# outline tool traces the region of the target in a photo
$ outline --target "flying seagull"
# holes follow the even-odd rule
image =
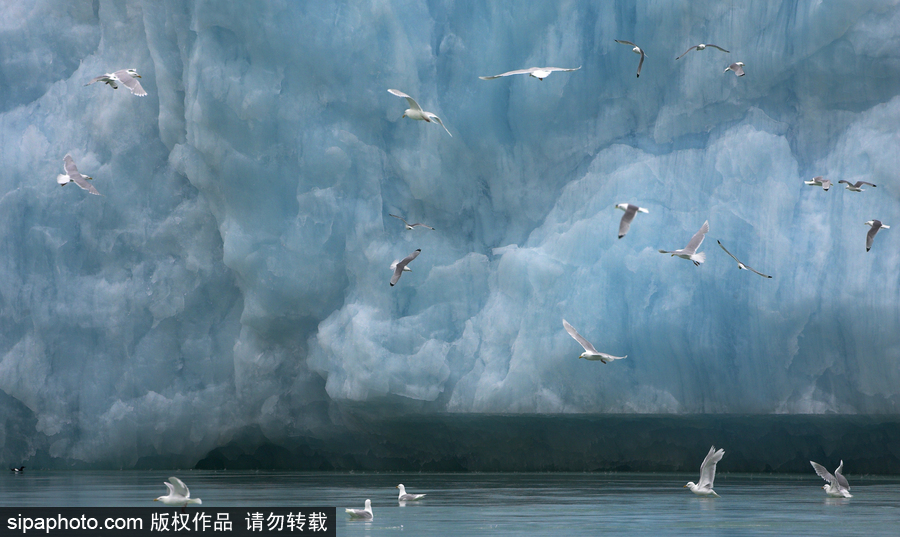
[[[693,236],[688,244],[685,248],[673,251],[657,250],[661,253],[667,253],[685,259],[690,259],[697,267],[705,261],[705,253],[696,253],[697,248],[699,248],[705,237],[705,235],[709,230],[708,220],[706,221],[697,233]]]
[[[502,77],[521,74],[527,74],[542,81],[545,78],[555,71],[568,72],[579,70],[582,67],[580,66],[576,68],[543,67],[533,67],[525,69],[515,70],[492,76],[481,76],[480,79],[485,80],[490,80]]]
[[[24,473],[25,466],[21,466],[17,468],[10,468],[10,471],[16,474]]]
[[[423,223],[415,223],[411,224],[406,221],[403,217],[397,215],[391,214],[389,215],[404,222],[406,230],[413,230],[413,228],[417,226],[421,226],[429,229],[434,230],[434,228]]]
[[[159,501],[165,505],[174,506],[181,506],[183,511],[188,504],[202,504],[202,500],[198,498],[190,499],[190,492],[187,486],[178,478],[173,476],[169,478],[168,482],[164,482],[168,491],[167,495],[158,497],[153,501]]]
[[[830,474],[825,467],[815,462],[809,461],[817,474],[825,480],[828,484],[822,487],[828,496],[833,497],[839,497],[848,498],[852,497],[849,491],[850,487],[848,482],[841,472],[843,467],[843,461],[841,461],[839,466],[835,471],[834,475]]]
[[[642,65],[646,56],[645,52],[639,47],[633,43],[628,41],[620,40],[614,40],[618,43],[628,45],[633,47],[633,52],[641,56],[636,76],[639,77],[641,72]]]
[[[832,181],[826,179],[822,176],[815,176],[812,180],[808,181],[804,181],[804,184],[812,186],[821,186],[824,191],[828,191],[832,185]]]
[[[701,465],[701,473],[699,483],[689,482],[682,488],[689,488],[694,494],[702,496],[710,496],[719,497],[717,493],[713,490],[717,462],[718,462],[724,457],[724,449],[715,450],[712,445]]]
[[[868,252],[871,248],[874,238],[880,229],[890,229],[890,226],[885,225],[879,220],[876,219],[865,222],[865,225],[871,226],[871,229],[868,231],[866,239],[866,251]]]
[[[407,493],[403,484],[400,484],[395,487],[399,489],[399,494],[398,501],[414,501],[423,498],[427,494],[411,494]]]
[[[702,44],[702,43],[689,48],[681,55],[676,58],[676,60],[681,58],[693,50],[701,51],[708,47],[712,47],[717,49],[726,53],[731,53],[723,48],[713,44]]]
[[[736,62],[725,68],[724,72],[728,72],[729,70],[733,71],[736,76],[740,77],[745,75],[743,68],[745,63],[741,62]]]
[[[637,212],[648,213],[647,209],[626,203],[618,203],[615,207],[624,211],[625,213],[622,217],[620,223],[618,234],[619,239],[623,238],[627,233],[630,227],[630,225],[634,217]]]
[[[366,498],[365,503],[365,509],[356,509],[346,508],[345,512],[351,516],[349,517],[355,519],[359,519],[372,520],[374,517],[373,512],[371,506],[371,500]]]
[[[93,179],[91,177],[80,174],[71,156],[67,154],[64,158],[64,166],[65,174],[59,174],[57,177],[57,181],[60,186],[64,186],[70,182],[73,182],[83,189],[94,195],[101,195],[90,183],[86,182]]]
[[[627,358],[627,356],[618,357],[603,353],[597,351],[590,342],[585,339],[563,318],[563,325],[568,334],[573,338],[584,348],[584,352],[579,357],[587,360],[596,361],[598,360],[605,364],[611,361]]]
[[[858,181],[852,184],[848,181],[842,179],[837,182],[840,184],[845,182],[847,186],[845,188],[850,191],[857,192],[865,191],[860,187],[863,185],[868,185],[876,188],[876,185],[869,182],[863,181]]]
[[[124,69],[105,74],[94,78],[84,86],[90,85],[96,82],[102,82],[108,84],[114,89],[118,88],[117,82],[122,82],[135,96],[146,96],[147,93],[136,79],[141,77],[135,69]]]
[[[395,285],[399,279],[403,271],[411,271],[407,267],[408,263],[415,259],[421,251],[421,249],[416,249],[415,251],[400,261],[396,261],[392,264],[393,274],[390,283],[391,287]]]
[[[405,110],[402,117],[408,117],[415,120],[422,120],[430,123],[433,121],[441,125],[445,130],[452,137],[451,133],[444,125],[439,117],[432,113],[427,111],[424,111],[412,97],[396,89],[388,89],[389,93],[399,97],[403,97],[408,101],[410,108]]]
[[[716,241],[722,249],[733,259],[738,263],[739,269],[745,269],[755,273],[763,277],[768,278],[772,278],[772,276],[761,273],[751,267],[747,266],[738,259],[725,248],[719,240]]]

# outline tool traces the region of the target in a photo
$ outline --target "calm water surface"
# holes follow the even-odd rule
[[[152,499],[166,493],[163,481],[173,474],[185,480],[194,497],[203,498],[203,507],[267,507],[338,506],[337,532],[339,536],[364,535],[647,535],[900,535],[900,478],[849,476],[853,499],[827,499],[817,476],[764,476],[719,474],[715,488],[722,498],[708,499],[696,497],[681,486],[697,475],[665,474],[418,474],[333,474],[327,473],[160,471],[135,472],[27,471],[22,475],[7,474],[0,479],[0,502],[5,506],[87,507],[92,506],[154,506]],[[342,511],[347,507],[362,508],[366,497],[372,500],[375,517],[372,522],[350,521]],[[396,485],[404,482],[409,492],[428,494],[425,499],[402,506],[398,502]]]

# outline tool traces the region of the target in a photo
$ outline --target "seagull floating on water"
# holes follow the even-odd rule
[[[415,259],[420,253],[422,249],[416,249],[415,251],[400,261],[395,261],[391,266],[394,271],[390,283],[391,287],[395,285],[404,271],[412,271],[407,266],[409,262]]]
[[[804,184],[812,186],[820,186],[824,191],[828,191],[832,185],[832,181],[826,179],[822,176],[815,176],[812,180],[808,181],[804,181]]]
[[[406,221],[403,217],[397,215],[391,214],[389,216],[399,219],[404,222],[406,230],[411,230],[417,226],[421,226],[429,229],[434,230],[434,228],[423,223],[415,223],[411,224]]]
[[[415,120],[422,120],[430,123],[433,121],[442,126],[452,138],[451,133],[444,125],[439,117],[431,112],[424,111],[412,97],[396,89],[388,89],[389,93],[404,98],[408,101],[410,108],[405,110],[402,117],[408,117]]]
[[[426,494],[411,494],[407,493],[403,484],[400,484],[395,487],[399,489],[399,494],[398,501],[415,501],[420,499],[426,496]]]
[[[850,487],[848,482],[841,472],[843,467],[843,461],[841,460],[840,464],[833,475],[827,471],[827,469],[818,463],[811,461],[810,462],[816,473],[825,480],[828,484],[822,487],[828,496],[833,497],[851,498],[852,496],[849,491]]]
[[[848,191],[857,192],[865,191],[860,187],[863,185],[868,185],[876,188],[876,185],[869,182],[863,181],[858,181],[852,184],[848,181],[842,179],[838,181],[839,184],[844,183],[848,186],[845,187]]]
[[[10,471],[17,474],[22,473],[24,473],[25,466],[21,466],[17,468],[10,468]]]
[[[118,88],[117,82],[122,82],[135,96],[146,96],[147,93],[136,79],[141,77],[135,69],[124,69],[105,74],[94,78],[84,86],[90,85],[96,82],[102,82],[108,84],[114,89]]]
[[[187,486],[178,478],[173,476],[169,478],[168,482],[164,482],[168,491],[168,495],[158,497],[153,501],[159,501],[166,505],[173,506],[181,506],[183,511],[188,504],[202,504],[202,500],[198,498],[190,499],[190,492]]]
[[[697,267],[705,261],[705,252],[697,253],[696,251],[700,246],[704,239],[706,234],[709,230],[708,220],[703,225],[697,233],[693,236],[688,244],[685,248],[673,251],[658,250],[659,253],[668,254],[682,258],[691,260]]]
[[[876,219],[865,222],[865,225],[871,226],[871,229],[868,231],[866,241],[866,251],[868,252],[871,248],[874,238],[880,229],[890,229],[890,226],[885,225],[879,220]]]
[[[346,508],[345,512],[350,515],[350,518],[359,519],[372,520],[374,516],[371,506],[371,500],[366,498],[365,503],[365,509],[356,509]]]
[[[733,71],[736,76],[740,77],[745,75],[743,68],[745,63],[741,62],[736,62],[725,68],[724,72]]]
[[[489,80],[514,75],[525,74],[538,79],[541,81],[552,73],[557,71],[564,72],[569,72],[578,70],[582,67],[580,66],[576,68],[543,67],[533,67],[525,69],[515,70],[492,76],[481,76],[480,79],[485,80]]]
[[[578,357],[593,361],[600,361],[605,364],[611,361],[627,358],[627,355],[619,357],[597,351],[591,343],[584,338],[563,318],[563,325],[565,329],[573,339],[574,339],[584,348],[584,352]]]
[[[626,203],[618,203],[615,207],[624,211],[626,213],[621,217],[618,235],[619,239],[623,238],[627,233],[630,227],[630,225],[634,217],[637,212],[648,213],[647,209]]]
[[[689,488],[694,494],[702,496],[709,496],[720,497],[713,489],[716,469],[716,464],[724,457],[724,449],[715,450],[712,445],[701,465],[701,473],[699,483],[689,482],[682,488]]]
[[[772,276],[764,274],[744,264],[726,249],[718,239],[717,242],[722,249],[733,259],[738,263],[739,269],[745,269],[755,273],[763,277],[768,278],[772,278]]]
[[[65,174],[58,174],[57,181],[60,186],[64,186],[70,182],[73,182],[83,189],[94,195],[101,195],[90,183],[86,182],[93,179],[91,177],[80,174],[71,156],[67,154],[64,158],[64,166]]]
[[[693,50],[701,51],[708,47],[712,47],[717,49],[726,53],[730,53],[730,51],[716,45],[712,44],[703,44],[701,43],[690,48],[682,54],[675,59],[677,60],[681,58]]]
[[[646,56],[645,52],[642,49],[632,42],[621,40],[616,39],[615,41],[618,43],[628,45],[633,47],[632,51],[637,54],[641,56],[637,71],[637,77],[639,77],[641,72],[642,65]]]

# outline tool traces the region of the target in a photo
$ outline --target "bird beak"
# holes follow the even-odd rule
[[[406,116],[408,115],[404,112],[401,117],[402,118],[408,117]]]
[[[152,501],[158,501],[158,498],[157,498]]]
[[[687,488],[687,485],[684,485],[683,488]]]

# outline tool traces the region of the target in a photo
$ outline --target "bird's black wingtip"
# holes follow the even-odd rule
[[[618,235],[618,239],[622,239],[625,235]]]

